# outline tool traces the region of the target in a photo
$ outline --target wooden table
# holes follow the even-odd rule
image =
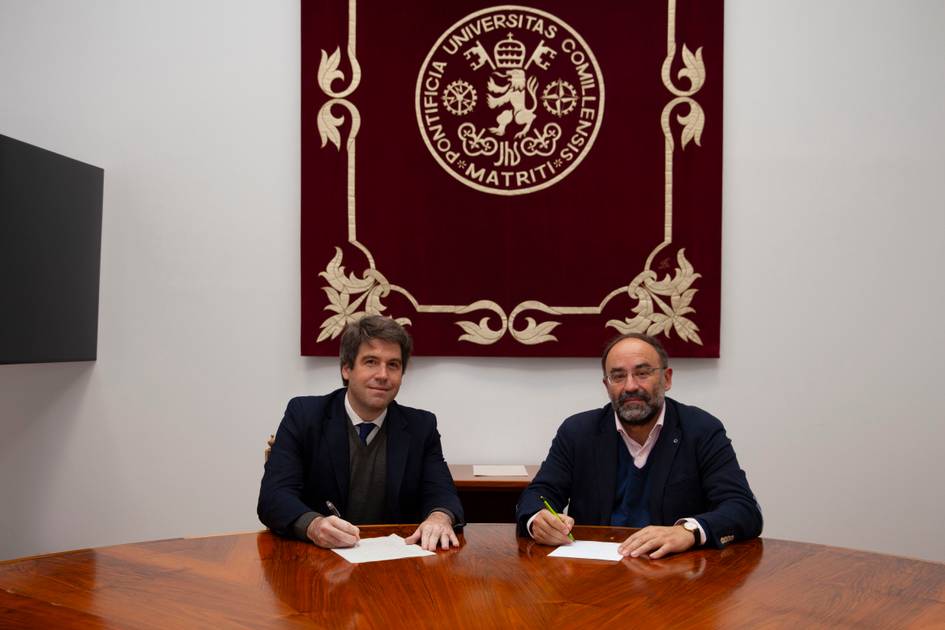
[[[515,507],[520,494],[531,481],[539,469],[538,465],[526,465],[527,476],[517,476],[477,477],[473,475],[473,465],[451,464],[449,468],[465,512],[465,520],[470,523],[484,522],[499,523],[513,523]]]
[[[428,557],[352,565],[333,553],[307,544],[280,538],[268,532],[150,542],[62,553],[0,563],[0,628],[217,628],[221,627],[422,628],[697,628],[930,627],[945,623],[945,564],[776,540],[755,540],[732,545],[724,550],[698,550],[657,561],[638,559],[609,562],[545,558],[552,549],[515,536],[511,524],[472,524],[465,529],[462,547]],[[605,527],[577,527],[577,538],[621,541],[631,530]],[[362,526],[364,536],[411,533],[411,526]]]

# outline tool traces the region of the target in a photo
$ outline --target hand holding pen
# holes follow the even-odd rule
[[[546,508],[537,514],[531,524],[530,533],[535,540],[543,544],[554,545],[568,544],[574,540],[571,530],[574,525],[574,519],[569,516],[560,514],[554,509],[545,497],[540,497]]]
[[[325,501],[326,505],[332,516],[318,516],[308,526],[306,534],[316,545],[326,548],[352,547],[358,544],[360,533],[357,527],[343,519],[339,511],[331,501]]]

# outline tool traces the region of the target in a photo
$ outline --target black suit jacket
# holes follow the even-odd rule
[[[325,396],[296,397],[289,401],[262,478],[257,510],[260,520],[276,533],[292,536],[291,526],[298,517],[307,512],[327,513],[325,501],[330,500],[345,515],[348,502],[349,474],[348,416],[344,404],[346,387]],[[430,412],[403,406],[393,401],[389,406],[384,425],[387,431],[386,509],[384,519],[387,523],[416,523],[424,519],[433,508],[446,508],[455,515],[457,525],[462,524],[464,515],[451,475],[444,460],[435,416]]]
[[[649,511],[653,525],[670,525],[685,517],[696,518],[705,530],[708,544],[721,547],[730,542],[758,536],[762,528],[761,512],[721,422],[703,410],[682,404],[667,398],[663,428],[651,454]],[[516,511],[519,535],[528,535],[525,526],[528,519],[543,507],[538,496],[545,496],[557,510],[571,503],[568,513],[580,525],[610,525],[616,489],[617,447],[626,448],[616,430],[613,407],[609,404],[602,409],[585,412],[566,419],[559,429],[547,456],[534,480],[521,495]]]

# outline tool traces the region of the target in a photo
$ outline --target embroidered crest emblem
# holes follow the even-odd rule
[[[424,142],[440,166],[460,182],[483,192],[501,195],[527,194],[554,185],[573,171],[593,147],[604,113],[604,82],[595,57],[583,38],[566,23],[547,12],[527,7],[497,6],[470,14],[448,29],[433,46],[420,69],[416,90],[417,120]]]

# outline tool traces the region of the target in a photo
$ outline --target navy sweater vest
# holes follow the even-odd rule
[[[618,463],[616,475],[616,491],[611,518],[611,525],[626,527],[644,527],[652,524],[648,506],[650,493],[649,473],[653,457],[649,458],[643,468],[637,468],[629,451],[622,439],[618,437],[617,443],[618,455]]]

